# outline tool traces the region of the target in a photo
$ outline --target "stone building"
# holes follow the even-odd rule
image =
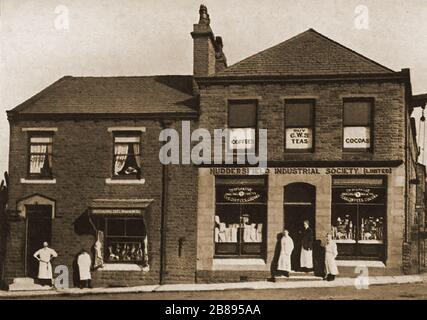
[[[416,209],[417,174],[415,128],[410,122],[413,105],[409,70],[394,71],[371,60],[311,29],[284,42],[228,67],[221,37],[214,36],[206,7],[200,6],[200,17],[191,34],[194,41],[194,71],[192,76],[108,77],[65,77],[7,113],[10,125],[10,145],[8,219],[4,281],[10,284],[15,278],[36,277],[37,266],[31,254],[46,240],[60,253],[53,266],[66,265],[71,272],[76,255],[82,248],[93,251],[94,242],[101,243],[104,266],[93,271],[94,285],[130,285],[162,283],[240,281],[267,278],[275,263],[278,234],[286,227],[297,244],[303,221],[308,220],[315,234],[314,254],[316,259],[326,233],[331,231],[338,244],[340,271],[353,274],[355,267],[366,266],[374,274],[400,274],[410,262],[411,230]],[[158,152],[166,142],[158,139],[163,129],[170,128],[181,134],[183,121],[188,121],[192,129],[203,128],[209,130],[228,128],[232,133],[224,140],[224,148],[233,153],[259,154],[258,129],[267,129],[267,169],[252,165],[205,162],[201,164],[161,164]],[[293,259],[294,268],[298,268],[298,248]]]

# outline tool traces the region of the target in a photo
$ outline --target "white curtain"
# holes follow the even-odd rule
[[[117,144],[119,145],[115,145],[115,153],[116,157],[115,158],[114,171],[115,175],[118,175],[120,171],[124,168],[125,162],[127,158],[128,150],[128,145],[124,144]]]
[[[138,167],[138,169],[141,169],[141,161],[140,152],[140,148],[139,144],[133,144],[133,149],[135,157],[136,163]]]
[[[32,156],[31,154],[30,169],[30,173],[34,173],[36,174],[41,173],[45,159],[47,150],[47,145],[33,145],[31,146],[31,150]],[[37,154],[32,154],[35,153]]]

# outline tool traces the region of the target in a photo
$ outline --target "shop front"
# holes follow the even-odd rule
[[[258,272],[258,275],[270,272],[277,247],[277,240],[285,227],[296,244],[292,260],[293,270],[299,270],[299,241],[304,221],[308,221],[314,233],[316,241],[320,246],[328,232],[338,244],[339,258],[346,265],[374,262],[383,269],[399,269],[402,262],[402,248],[404,224],[404,166],[394,167],[327,167],[269,168],[261,172],[256,168],[199,168],[198,236],[198,270],[206,276],[208,271],[212,271],[212,277],[221,277],[221,272]]]

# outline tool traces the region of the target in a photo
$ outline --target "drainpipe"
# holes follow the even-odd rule
[[[168,165],[162,164],[162,178],[161,176],[162,184],[161,207],[161,220],[160,231],[161,235],[160,242],[160,274],[159,281],[162,286],[165,282],[165,277],[167,273],[166,268],[166,234],[167,218],[168,190],[168,186],[169,174]],[[168,120],[164,120],[160,122],[162,130],[171,127],[173,121]],[[162,145],[164,145],[168,142],[164,141]]]

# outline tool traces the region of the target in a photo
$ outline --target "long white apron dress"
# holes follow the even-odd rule
[[[53,279],[53,275],[51,262],[50,261],[53,257],[57,257],[58,255],[55,250],[54,250],[50,248],[43,248],[39,250],[34,254],[34,257],[38,257],[40,259],[39,263],[39,267],[38,278],[41,279]]]
[[[90,271],[91,263],[91,258],[89,254],[85,252],[78,256],[77,261],[78,266],[79,270],[79,277],[81,281],[87,280],[91,280],[91,275]]]
[[[283,236],[281,239],[281,250],[278,262],[278,267],[277,269],[281,271],[291,272],[291,255],[294,248],[294,244],[292,238],[288,236]]]
[[[325,264],[326,274],[337,275],[339,274],[337,266],[335,259],[336,258],[338,254],[337,247],[336,243],[333,241],[329,241],[325,246]]]
[[[300,267],[303,268],[312,269],[313,267],[313,253],[312,249],[313,245],[313,235],[312,230],[309,228],[305,230],[304,229],[303,234],[301,251],[300,260]]]
[[[313,267],[313,261],[312,250],[305,250],[302,246],[301,250],[301,254],[300,263],[301,268],[305,268],[312,269]]]

